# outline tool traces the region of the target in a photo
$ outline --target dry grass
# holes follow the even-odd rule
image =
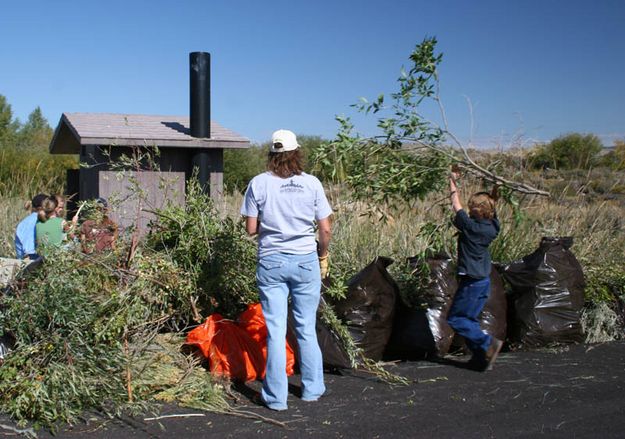
[[[15,197],[10,198],[2,198],[0,202],[0,257],[13,258],[15,257],[14,241],[15,229],[20,220],[29,214],[29,211],[24,208],[24,206],[27,201],[27,196],[23,199]]]
[[[522,209],[526,219],[519,224],[515,224],[510,207],[505,205],[499,207],[502,230],[500,236],[492,245],[493,258],[503,262],[517,258],[536,248],[542,236],[573,236],[575,240],[573,251],[583,263],[595,263],[607,260],[623,260],[625,249],[625,233],[623,229],[624,207],[617,201],[589,201],[582,195],[563,200],[541,198],[525,199]],[[438,224],[445,249],[453,253],[455,248],[454,230],[450,222],[452,214],[445,194],[434,194],[429,198],[399,212],[387,212],[385,218],[373,213],[365,205],[351,201],[347,191],[339,187],[331,187],[328,192],[331,204],[335,210],[333,230],[332,255],[335,262],[352,266],[356,269],[365,265],[379,255],[400,259],[423,252],[431,245],[431,239],[421,233],[425,224]],[[28,197],[21,198],[5,198],[0,204],[0,257],[14,257],[13,238],[16,225],[27,213],[22,206]],[[217,209],[225,216],[238,218],[242,197],[239,193],[227,195],[217,203]],[[463,189],[466,194],[480,189],[477,185],[472,184]]]
[[[597,307],[596,303],[625,295],[625,272],[620,275],[625,257],[625,232],[623,226],[625,208],[619,200],[599,200],[595,197],[582,194],[566,196],[566,190],[549,198],[528,198],[522,201],[523,220],[516,223],[510,205],[500,204],[498,211],[502,226],[501,233],[491,246],[494,261],[505,263],[521,257],[535,250],[543,236],[572,236],[574,240],[573,251],[589,276],[588,301],[593,302],[584,315],[589,341],[614,339],[619,329],[610,307]],[[455,231],[451,223],[452,213],[446,193],[435,194],[400,211],[372,212],[366,205],[352,201],[347,190],[339,186],[328,188],[328,196],[335,211],[331,249],[331,273],[347,276],[354,274],[380,255],[391,257],[399,262],[430,249],[436,240],[436,248],[455,254]],[[0,204],[0,257],[14,257],[13,240],[15,226],[27,213],[23,207],[25,198],[5,198]],[[243,195],[237,193],[225,195],[215,206],[225,216],[238,218]],[[474,182],[466,182],[462,190],[464,196],[483,189]],[[609,266],[614,280],[602,282],[603,273]]]
[[[625,252],[625,233],[622,226],[625,209],[616,201],[586,201],[582,195],[562,202],[555,199],[537,198],[525,200],[522,209],[524,220],[516,224],[511,206],[501,204],[498,210],[502,226],[500,235],[491,247],[494,259],[504,263],[522,256],[535,249],[543,236],[572,236],[576,239],[572,250],[583,263],[596,263],[615,259],[622,260]],[[336,211],[334,228],[333,257],[350,261],[356,267],[369,262],[377,255],[384,255],[396,258],[402,258],[423,252],[431,243],[430,237],[420,234],[427,223],[439,225],[443,247],[453,254],[455,250],[455,231],[451,223],[452,211],[444,194],[436,194],[404,211],[390,213],[386,219],[367,214],[365,206],[356,204],[332,190],[332,204]],[[481,188],[471,184],[465,191],[467,195]]]
[[[602,343],[623,338],[622,322],[616,312],[606,303],[598,303],[585,308],[581,317],[581,322],[586,338],[586,343]]]

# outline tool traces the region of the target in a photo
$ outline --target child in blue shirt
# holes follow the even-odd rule
[[[495,213],[495,203],[496,193],[479,192],[471,196],[468,203],[469,213],[464,210],[460,200],[460,196],[456,181],[458,173],[453,171],[450,180],[450,194],[452,206],[455,213],[454,224],[458,231],[458,266],[457,271],[459,283],[447,320],[456,333],[464,337],[467,345],[473,354],[469,365],[474,368],[483,371],[491,368],[504,342],[482,331],[480,327],[479,316],[490,294],[491,259],[488,247],[499,233],[500,225]]]
[[[33,260],[37,258],[36,247],[35,231],[37,220],[37,213],[42,207],[42,203],[48,196],[44,194],[38,194],[31,200],[31,213],[19,223],[16,229],[15,237],[14,241],[16,254],[17,259],[28,259]]]

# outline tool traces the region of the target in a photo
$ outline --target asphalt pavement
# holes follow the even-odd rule
[[[256,381],[234,393],[239,401],[234,405],[238,411],[264,417],[265,421],[204,412],[173,406],[164,406],[159,414],[116,420],[93,420],[77,426],[61,429],[55,438],[204,438],[208,437],[225,438],[420,438],[625,438],[625,341],[597,345],[576,345],[536,351],[501,352],[493,371],[476,372],[463,367],[464,357],[454,357],[441,362],[416,361],[388,364],[387,369],[410,380],[408,386],[390,386],[365,373],[326,374],[326,384],[332,393],[314,403],[301,401],[298,397],[298,376],[292,377],[288,411],[275,412],[254,404],[249,398],[261,385]],[[39,437],[51,437],[47,432],[39,432]],[[172,415],[181,416],[156,419],[152,418]]]

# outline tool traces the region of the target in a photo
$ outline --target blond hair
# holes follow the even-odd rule
[[[495,216],[495,211],[496,201],[489,193],[485,192],[479,192],[472,195],[468,201],[469,215],[474,218],[485,219],[491,219]]]
[[[50,196],[55,198],[57,202],[57,206],[62,203],[65,204],[66,200],[64,196],[62,195],[56,194],[54,194]]]

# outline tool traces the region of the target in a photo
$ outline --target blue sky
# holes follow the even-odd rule
[[[441,68],[441,93],[452,131],[462,139],[483,146],[509,145],[515,139],[526,144],[574,131],[599,134],[607,145],[625,136],[625,0],[577,1],[532,0],[514,1],[389,0],[383,1],[281,1],[145,0],[1,2],[0,11],[0,93],[7,97],[16,116],[23,120],[38,105],[54,128],[63,112],[105,112],[180,115],[188,114],[188,52],[210,51],[212,59],[212,118],[256,142],[267,141],[274,129],[289,128],[298,133],[333,137],[337,129],[335,114],[353,115],[357,130],[368,135],[375,133],[375,119],[355,115],[350,107],[361,96],[372,97],[393,91],[402,65],[407,65],[411,49],[426,36],[436,36],[444,56]]]

